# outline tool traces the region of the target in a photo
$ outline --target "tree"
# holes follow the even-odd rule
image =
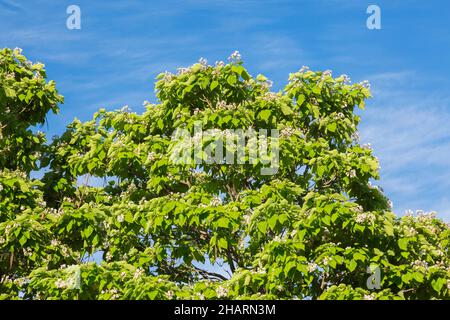
[[[346,76],[333,78],[330,71],[314,72],[305,68],[291,75],[283,92],[271,93],[269,80],[263,74],[253,78],[245,69],[238,53],[234,53],[227,64],[220,62],[211,67],[205,60],[177,72],[159,74],[156,88],[159,104],[146,103],[146,112],[137,115],[126,108],[115,111],[99,110],[89,122],[74,121],[61,136],[46,145],[44,135],[34,133],[30,126],[43,123],[48,110],[56,111],[63,100],[52,82],[46,82],[43,65],[29,63],[19,50],[3,49],[0,53],[0,119],[1,131],[0,154],[0,297],[4,299],[239,299],[243,298],[266,299],[448,299],[450,295],[450,227],[431,213],[396,217],[381,190],[369,183],[379,178],[377,160],[369,146],[360,144],[356,133],[360,117],[354,113],[371,96],[367,83],[351,84]],[[276,144],[279,149],[251,161],[251,143],[245,146],[244,163],[211,162],[205,149],[225,143],[228,152],[237,151],[231,142],[238,132],[229,129],[278,129],[279,136],[266,136],[266,142]],[[214,129],[215,136],[187,140],[204,149],[198,154],[202,162],[173,162],[173,151],[181,144],[173,135],[180,128],[194,136],[198,123],[204,130]],[[30,171],[46,169],[42,179],[30,179]],[[266,163],[277,164],[273,174],[263,174]],[[104,179],[103,186],[88,182],[92,177]],[[100,263],[91,261],[94,254],[103,256]]]

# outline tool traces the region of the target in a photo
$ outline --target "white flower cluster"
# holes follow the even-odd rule
[[[22,278],[18,278],[14,280],[14,283],[19,286],[21,287],[29,283],[30,281],[31,280],[25,277],[20,277]]]
[[[417,260],[412,263],[413,268],[414,267],[422,267],[426,269],[428,269],[428,263],[425,261]]]
[[[348,174],[350,178],[355,178],[356,176],[357,175],[355,170],[353,169],[352,168],[349,172],[349,174]]]
[[[367,223],[372,223],[376,220],[376,216],[372,213],[360,213],[356,216],[355,220],[358,224]]]
[[[6,79],[11,80],[15,78],[15,73],[13,72],[8,72],[4,74],[5,78]]]
[[[348,75],[344,74],[340,76],[342,77],[340,78],[342,78],[344,83],[347,84],[349,84],[351,81],[350,77]]]
[[[367,295],[368,294],[364,295],[364,300],[374,300],[375,298],[375,294],[374,293]]]
[[[216,67],[221,68],[225,66],[225,63],[222,61],[216,61],[215,64]]]
[[[219,101],[216,105],[217,109],[220,110],[233,110],[237,109],[237,105],[235,104],[228,104],[224,101]]]
[[[139,268],[134,272],[133,277],[134,279],[138,279],[142,277],[143,276],[145,272],[142,268]]]
[[[102,290],[101,293],[102,295],[107,294],[111,295],[110,296],[110,300],[116,300],[120,298],[120,296],[117,289],[113,288],[112,289],[106,290]]]
[[[70,251],[68,247],[64,245],[62,245],[61,248],[61,252],[62,256],[66,258],[70,256]]]
[[[262,83],[261,84],[263,90],[270,90],[268,89],[272,88],[273,84],[273,81],[269,80],[267,80]]]
[[[21,55],[23,50],[22,48],[17,47],[16,46],[13,50],[14,55]]]
[[[279,97],[279,95],[273,92],[268,91],[267,93],[266,91],[262,97],[263,100],[266,101],[270,102],[271,101],[277,100]]]
[[[370,84],[368,80],[365,80],[360,83],[364,88],[370,89]]]
[[[64,288],[68,287],[68,282],[63,280],[64,279],[57,279],[55,282],[55,287],[60,289],[64,289]]]
[[[333,76],[332,75],[332,70],[325,70],[322,74],[322,78],[329,77]]]
[[[300,73],[304,73],[310,70],[311,69],[307,66],[302,66],[300,70],[299,71]]]
[[[127,113],[129,113],[133,110],[127,105],[123,106],[120,110],[120,112]]]
[[[241,56],[239,52],[240,51],[234,51],[228,58],[229,61],[234,62],[240,62],[241,60]]]
[[[430,212],[426,212],[422,210],[418,210],[416,211],[417,219],[420,222],[429,222],[436,218],[436,212],[432,211]]]
[[[219,206],[223,204],[223,202],[221,198],[217,196],[216,196],[211,200],[210,205],[210,206],[217,207],[215,206]]]
[[[412,227],[406,227],[404,231],[405,235],[408,237],[412,237],[417,235],[419,233]]]
[[[288,138],[292,136],[296,131],[296,129],[290,127],[288,128],[283,128],[280,132],[280,137],[284,138]]]
[[[245,214],[243,217],[244,223],[247,225],[249,225],[251,221],[251,215],[252,217],[251,213],[247,213],[249,214]]]
[[[48,207],[44,210],[48,213],[56,217],[57,218],[59,218],[63,216],[64,212],[62,208],[54,209],[56,208],[50,208]]]
[[[351,136],[352,140],[358,143],[359,143],[360,139],[360,137],[359,132],[355,131]]]
[[[228,294],[228,289],[222,286],[219,286],[216,290],[217,297],[219,298],[223,298],[227,296]]]
[[[110,254],[112,253],[108,251],[105,256],[105,260],[107,261],[111,261],[113,258],[112,254]]]
[[[364,149],[368,150],[372,150],[371,144],[369,143],[365,143],[367,144],[363,144],[361,147]]]
[[[310,262],[309,264],[308,262],[307,270],[310,274],[311,273],[317,270],[318,269],[318,265],[316,263]]]

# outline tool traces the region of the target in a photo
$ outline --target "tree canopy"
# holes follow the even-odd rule
[[[29,62],[18,48],[0,50],[0,299],[436,299],[448,299],[450,295],[450,227],[432,213],[419,212],[397,217],[381,189],[373,184],[379,177],[379,164],[370,147],[359,142],[357,109],[364,109],[365,101],[371,94],[367,83],[351,83],[347,76],[333,77],[330,71],[312,71],[306,68],[291,74],[284,91],[271,92],[271,82],[263,75],[253,76],[245,69],[239,54],[235,52],[227,63],[219,62],[212,66],[203,59],[190,67],[160,74],[156,83],[157,104],[145,103],[146,111],[140,115],[126,108],[113,111],[99,109],[87,123],[75,119],[60,136],[47,143],[45,136],[34,127],[44,123],[48,112],[57,112],[64,98],[57,92],[54,81],[47,81],[43,64]],[[178,141],[172,135],[179,128],[193,134],[197,123],[204,129],[225,133],[232,129],[277,129],[280,136],[267,138],[279,145],[274,175],[263,174],[264,158],[250,162],[248,153],[243,156],[244,163],[206,162],[175,163],[171,157]],[[368,288],[368,279],[377,269],[381,273],[377,288]],[[193,143],[204,148],[218,140],[203,138]],[[222,142],[235,139],[234,134],[217,134]],[[42,178],[32,178],[35,171],[43,172]],[[207,160],[204,151],[200,158]]]

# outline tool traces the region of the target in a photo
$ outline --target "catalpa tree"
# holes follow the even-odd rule
[[[30,63],[19,50],[2,49],[0,55],[0,298],[5,299],[433,299],[448,299],[450,295],[450,230],[447,224],[428,213],[398,217],[392,212],[388,199],[371,183],[379,177],[379,165],[370,148],[358,142],[357,129],[360,118],[355,112],[370,95],[367,83],[351,84],[347,76],[333,77],[330,71],[316,72],[305,68],[291,75],[283,91],[272,93],[269,80],[261,74],[253,78],[245,69],[238,53],[234,53],[227,64],[220,62],[211,67],[205,60],[177,72],[160,74],[156,86],[158,104],[146,103],[146,112],[138,115],[125,108],[117,111],[99,110],[89,122],[73,121],[62,135],[47,144],[44,133],[37,133],[34,126],[44,123],[48,111],[56,112],[63,99],[57,92],[53,82],[47,82],[43,65]],[[180,129],[190,134],[187,147],[174,137]],[[195,134],[198,125],[214,134],[208,136]],[[263,143],[277,146],[265,153],[259,152]],[[176,162],[176,149],[189,158]],[[253,145],[247,134],[251,130],[257,132]],[[276,135],[260,135],[265,130],[276,130]],[[237,148],[239,138],[244,149]],[[273,171],[263,171],[269,165]]]

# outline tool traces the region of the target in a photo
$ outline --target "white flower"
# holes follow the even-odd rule
[[[124,216],[125,215],[121,214],[117,217],[117,221],[120,223],[122,223],[124,220]]]
[[[205,300],[205,298],[203,294],[199,293],[197,293],[198,298],[201,300]]]
[[[208,62],[207,61],[205,58],[201,57],[199,60],[199,63],[204,66],[206,66]]]
[[[231,56],[227,59],[234,62],[238,62],[241,61],[241,56],[239,52],[240,51],[235,51],[230,55]]]
[[[318,266],[316,263],[308,263],[307,270],[310,273],[315,272],[313,271],[317,270]]]
[[[363,144],[361,147],[364,149],[368,150],[372,150],[371,144],[369,143],[365,143],[367,144]]]
[[[217,196],[216,196],[211,200],[210,205],[211,206],[218,206],[222,205],[223,202],[221,198]]]
[[[191,70],[188,68],[178,68],[177,71],[178,75],[181,75],[189,72]]]
[[[413,236],[417,235],[417,231],[412,227],[407,227],[405,231],[405,235],[409,237],[413,237]]]
[[[292,136],[295,132],[295,129],[290,127],[288,128],[283,128],[280,133],[280,137],[284,138],[288,138]]]
[[[364,295],[364,300],[374,300],[375,299],[375,295],[373,294],[369,294],[371,295]]]
[[[332,76],[332,71],[331,70],[327,70],[323,72],[322,75],[324,77],[328,76]]]
[[[112,259],[113,258],[111,253],[109,252],[108,251],[105,257],[106,261],[111,261]]]
[[[122,112],[127,113],[131,112],[131,108],[127,105],[123,106],[120,110]]]
[[[372,223],[375,221],[376,217],[373,213],[359,213],[355,219],[355,221],[359,224],[367,222]]]
[[[251,214],[245,214],[243,217],[244,221],[246,225],[249,225],[251,220]]]
[[[170,290],[166,293],[166,297],[170,300],[173,298],[174,294],[175,293],[171,290]]]
[[[343,82],[347,84],[349,84],[351,81],[350,77],[348,75],[344,74],[340,76],[343,78]]]
[[[144,274],[144,270],[142,268],[138,268],[135,272],[133,276],[134,279],[137,279],[143,276]]]
[[[368,80],[365,80],[361,82],[361,85],[366,88],[369,89],[370,89],[370,84]]]
[[[417,260],[413,262],[413,266],[417,267],[421,267],[428,268],[428,263],[425,261]]]
[[[308,71],[309,70],[311,69],[307,66],[302,66],[299,72],[302,73],[304,73]]]
[[[61,243],[56,239],[52,239],[51,244],[52,246],[56,246],[55,247],[59,245]]]
[[[226,297],[228,294],[228,289],[224,288],[223,286],[219,286],[216,290],[217,297],[220,298]]]
[[[222,61],[216,61],[215,66],[220,68],[224,66],[226,64]]]
[[[58,288],[65,288],[67,285],[66,281],[62,280],[63,279],[59,279],[55,282],[55,286]]]
[[[393,209],[393,205],[394,206],[392,201],[390,200],[388,200],[388,205],[390,209]]]

